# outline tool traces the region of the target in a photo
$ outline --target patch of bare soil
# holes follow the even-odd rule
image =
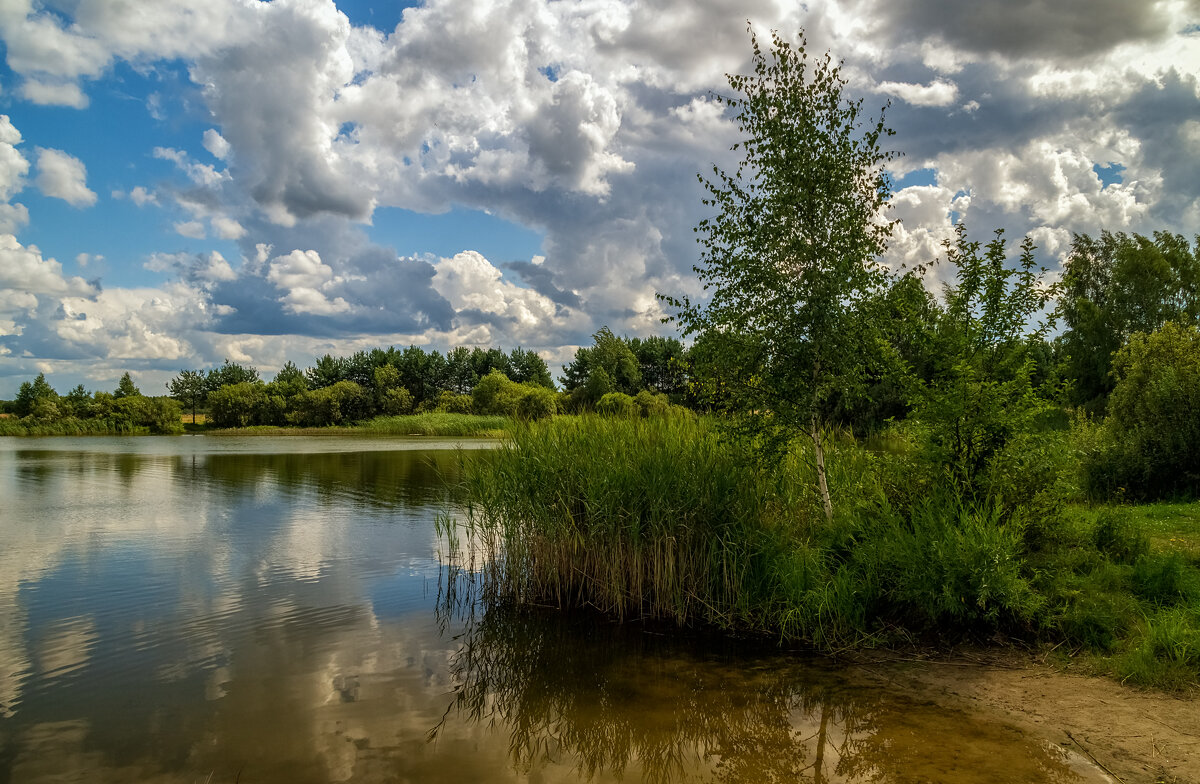
[[[1129,784],[1200,784],[1200,695],[1174,695],[1131,688],[1108,678],[1074,674],[1046,665],[1021,652],[964,652],[945,658],[890,656],[861,658],[852,665],[865,675],[937,703],[997,717],[1092,760],[1118,782]]]

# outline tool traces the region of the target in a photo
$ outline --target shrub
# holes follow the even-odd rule
[[[1200,331],[1171,322],[1152,334],[1135,333],[1126,346],[1113,356],[1113,371],[1117,383],[1110,399],[1104,448],[1090,458],[1086,467],[1088,488],[1098,493],[1124,492],[1132,497],[1149,498],[1200,493]]]
[[[641,412],[634,398],[619,392],[611,392],[602,396],[596,406],[597,413],[606,417],[633,418],[640,416]]]
[[[400,415],[412,413],[413,408],[413,397],[409,391],[402,387],[388,388],[382,394],[381,405],[382,413],[389,415]]]
[[[216,427],[227,428],[266,424],[263,420],[267,409],[268,397],[266,386],[260,382],[244,382],[221,387],[209,393],[209,421]]]
[[[525,421],[531,421],[549,418],[557,412],[557,396],[555,392],[544,387],[534,387],[526,391],[518,401],[515,412],[516,417]]]
[[[633,398],[642,416],[652,416],[664,414],[668,412],[670,405],[668,398],[665,394],[655,394],[647,390],[642,390]]]
[[[489,415],[502,415],[511,416],[515,411],[519,395],[519,385],[512,381],[508,377],[498,370],[492,370],[478,382],[471,394],[472,402],[472,409],[476,414]]]
[[[308,391],[296,396],[296,409],[292,415],[297,424],[308,426],[318,426],[339,425],[367,418],[370,407],[370,395],[359,385],[350,381],[340,381],[330,386]]]

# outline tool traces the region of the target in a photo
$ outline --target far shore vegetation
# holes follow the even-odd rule
[[[1170,233],[1075,235],[1060,280],[1050,281],[1029,238],[1013,244],[999,231],[979,236],[960,223],[940,258],[897,273],[878,264],[893,226],[879,219],[891,196],[886,122],[846,98],[838,64],[774,36],[767,47],[753,39],[754,74],[730,77],[731,95],[718,97],[742,133],[738,168],[701,177],[712,214],[697,227],[703,300],[663,297],[680,337],[621,337],[604,327],[576,354],[556,386],[544,361],[533,351],[459,347],[445,354],[412,346],[321,357],[305,371],[289,362],[267,383],[252,366],[182,370],[162,396],[144,396],[127,373],[113,392],[56,392],[41,374],[4,405],[0,435],[194,432],[502,436],[499,447],[465,458],[460,511],[442,521],[443,532],[465,552],[454,573],[484,602],[596,609],[612,616],[767,635],[827,652],[881,645],[1013,644],[1078,661],[1130,683],[1178,690],[1200,687],[1200,242]]]

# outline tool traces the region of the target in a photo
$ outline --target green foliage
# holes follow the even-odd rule
[[[557,409],[556,393],[541,384],[518,383],[511,380],[498,370],[493,370],[481,379],[473,391],[471,397],[471,409],[475,414],[537,419],[554,414]]]
[[[243,382],[220,387],[208,394],[209,420],[212,425],[220,428],[243,427],[258,425],[274,424],[270,416],[269,397],[266,385],[260,382]]]
[[[180,374],[167,383],[167,388],[171,396],[192,413],[193,421],[195,421],[196,409],[205,402],[208,390],[205,375],[198,371],[182,369]]]
[[[666,413],[670,410],[671,405],[666,394],[655,394],[647,390],[642,390],[632,399],[641,415],[646,417],[662,415]]]
[[[63,412],[66,416],[80,418],[87,416],[93,401],[92,395],[80,383],[59,401]]]
[[[572,392],[577,408],[595,406],[604,395],[614,392],[633,395],[643,386],[638,360],[625,339],[616,337],[608,327],[604,327],[593,335],[594,346],[578,348],[573,361],[564,367],[564,375],[561,380],[566,390]]]
[[[287,399],[308,390],[308,383],[304,373],[300,371],[294,363],[287,361],[277,373],[268,386],[271,393]]]
[[[129,372],[125,372],[120,379],[117,388],[113,394],[116,399],[141,396],[141,393],[134,383]]]
[[[877,344],[870,321],[863,318],[864,303],[885,285],[887,274],[875,260],[884,249],[892,224],[878,220],[891,196],[884,165],[894,156],[879,145],[891,132],[881,118],[864,126],[861,103],[846,99],[840,68],[827,57],[810,59],[803,42],[796,48],[774,33],[770,52],[764,52],[752,32],[754,74],[728,77],[735,95],[717,97],[733,115],[741,137],[734,147],[743,157],[732,174],[713,167],[713,179],[700,178],[709,195],[703,203],[716,212],[696,227],[703,250],[696,270],[710,296],[706,304],[668,298],[685,336],[718,333],[711,365],[724,375],[720,382],[734,391],[721,399],[741,416],[741,423],[776,454],[799,432],[808,432],[815,442],[819,484],[823,475],[823,435],[835,398],[854,397],[865,387],[863,360]],[[828,514],[832,514],[827,491],[821,484]]]
[[[346,360],[342,358],[336,358],[328,353],[317,359],[314,366],[305,371],[305,375],[308,388],[313,390],[328,387],[340,381],[345,380],[347,365]]]
[[[632,338],[627,341],[630,349],[637,361],[642,382],[648,390],[680,399],[687,391],[687,352],[682,342],[674,337],[651,336],[646,338]]]
[[[546,419],[557,413],[557,395],[553,390],[541,385],[531,385],[519,399],[513,415],[518,419],[527,422]]]
[[[1180,494],[1200,495],[1200,330],[1170,322],[1161,329],[1149,335],[1138,333],[1113,358],[1113,375],[1117,383],[1110,398],[1109,417],[1105,426],[1109,440],[1108,453],[1090,466],[1093,488],[1121,486],[1129,496],[1142,498]]]
[[[536,385],[553,390],[554,386],[553,380],[546,362],[536,352],[518,347],[510,353],[508,360],[508,368],[506,375],[517,383]]]
[[[610,392],[601,397],[596,406],[596,412],[605,417],[619,417],[630,418],[640,416],[641,412],[633,397],[619,392]]]
[[[1067,376],[1073,380],[1072,400],[1101,412],[1116,380],[1110,374],[1113,356],[1135,332],[1151,333],[1172,321],[1194,326],[1200,319],[1200,238],[1192,248],[1183,236],[1158,231],[1152,236],[1102,233],[1099,239],[1077,234],[1065,266],[1059,310],[1067,328],[1062,337]]]
[[[945,491],[915,505],[904,518],[880,516],[862,532],[863,546],[876,552],[855,553],[854,558],[875,570],[885,602],[895,606],[892,612],[917,630],[961,628],[1019,628],[1031,625],[1045,600],[1034,592],[1024,575],[1024,531],[1019,519],[1004,520],[1002,510],[995,504],[977,504]]]
[[[58,395],[46,380],[44,374],[39,373],[33,382],[23,382],[20,386],[16,397],[13,402],[13,413],[20,417],[34,416],[35,419],[46,418],[41,416],[35,416],[35,412],[44,414],[50,411],[51,404],[57,410]]]
[[[208,391],[212,392],[226,386],[247,383],[255,383],[260,381],[258,370],[251,366],[244,366],[226,359],[221,367],[208,371],[206,378],[206,384]]]
[[[955,272],[955,282],[947,287],[945,311],[938,326],[946,370],[928,382],[921,384],[916,396],[916,417],[926,425],[926,454],[933,465],[943,467],[968,493],[980,492],[990,463],[1014,438],[1034,432],[1049,406],[1033,386],[1034,362],[1029,350],[1031,340],[1039,340],[1047,328],[1044,324],[1029,332],[1031,320],[1045,308],[1052,294],[1035,262],[1032,241],[1024,239],[1016,267],[1008,267],[1005,241],[1000,230],[982,252],[980,243],[969,240],[964,225],[958,224],[955,243],[946,242],[947,257]]]
[[[295,424],[313,427],[348,424],[368,418],[371,408],[371,396],[359,385],[351,381],[339,381],[331,386],[309,390],[296,396],[295,409],[291,415]]]
[[[383,393],[379,401],[378,409],[382,414],[390,416],[410,414],[413,410],[414,402],[411,393],[402,387],[387,388]],[[468,412],[458,411],[457,413],[470,413]],[[444,396],[452,393],[444,392]]]

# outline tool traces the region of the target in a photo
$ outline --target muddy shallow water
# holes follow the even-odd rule
[[[451,442],[406,439],[174,437],[170,438],[0,439],[0,782],[80,781],[219,782],[531,781],[1092,782],[1109,780],[1090,760],[1014,725],[888,686],[822,660],[714,640],[681,639],[638,627],[621,627],[539,611],[447,612],[440,602],[441,566],[434,520],[448,504],[441,480],[455,475],[458,457]]]

